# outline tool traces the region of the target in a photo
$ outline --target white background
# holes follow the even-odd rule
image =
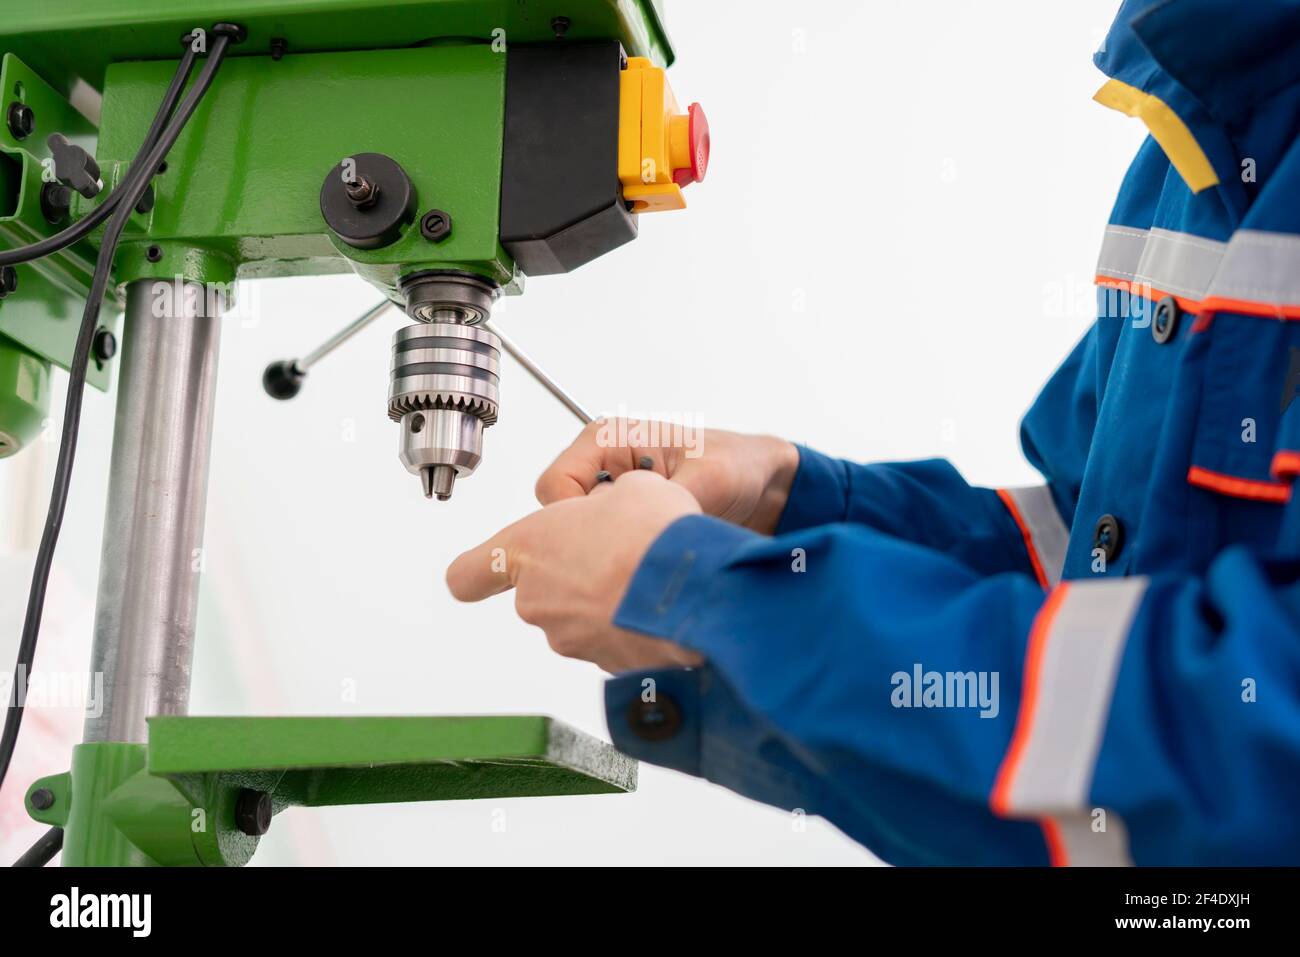
[[[905,2],[698,0],[668,5],[679,61],[669,75],[681,102],[701,101],[711,120],[714,150],[707,183],[689,188],[690,210],[642,217],[640,239],[571,275],[534,280],[497,321],[585,403],[604,410],[670,414],[698,424],[777,433],[861,461],[946,455],[977,484],[1033,483],[1017,445],[1018,420],[1047,376],[1089,324],[1096,248],[1121,176],[1143,135],[1137,124],[1090,102],[1103,78],[1090,63],[1118,4],[912,0]],[[276,404],[261,393],[260,372],[269,359],[302,354],[377,298],[359,278],[245,283],[241,311],[225,322],[192,712],[202,714],[549,713],[603,738],[602,674],[549,653],[541,634],[514,619],[511,598],[460,607],[446,594],[442,572],[453,556],[532,508],[535,475],[576,433],[570,416],[511,363],[504,368],[502,421],[488,433],[485,463],[447,505],[426,502],[396,459],[396,432],[384,413],[393,316],[317,367],[297,402]],[[705,782],[643,765],[636,795],[288,811],[264,840],[258,863],[864,864],[875,858],[820,820],[798,831],[788,813],[754,804]],[[78,670],[88,657],[114,399],[90,391],[38,668]],[[42,443],[0,467],[0,659],[11,663],[56,446]],[[0,814],[6,859],[38,834],[17,812],[21,791],[35,775],[63,770],[81,718],[70,710],[32,709]]]

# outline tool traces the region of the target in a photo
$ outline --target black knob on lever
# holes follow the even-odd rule
[[[310,353],[298,359],[280,360],[272,363],[266,367],[263,377],[263,386],[268,395],[278,400],[287,400],[296,396],[300,391],[307,372],[319,361],[334,351],[371,323],[395,304],[385,299],[368,310]]]
[[[300,370],[296,360],[282,360],[270,363],[265,369],[262,381],[266,393],[273,398],[280,400],[288,400],[297,396],[301,389],[306,373]]]

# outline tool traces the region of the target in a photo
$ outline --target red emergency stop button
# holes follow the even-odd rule
[[[620,89],[618,173],[625,201],[635,214],[686,209],[683,187],[703,180],[707,172],[711,148],[709,124],[698,102],[682,112],[668,82],[664,70],[645,58],[628,57],[627,68],[620,73]]]
[[[689,106],[687,117],[687,148],[689,152],[689,165],[673,169],[673,181],[680,187],[703,181],[707,173],[711,146],[708,120],[700,104],[695,102]]]

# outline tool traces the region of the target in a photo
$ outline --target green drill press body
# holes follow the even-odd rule
[[[520,277],[499,236],[508,46],[617,40],[625,52],[667,67],[673,59],[658,0],[104,0],[45,0],[10,5],[0,23],[0,249],[31,243],[60,230],[42,207],[42,190],[52,180],[46,136],[59,131],[95,155],[106,191],[97,198],[74,196],[67,222],[86,215],[123,179],[176,67],[182,34],[220,22],[237,22],[248,30],[154,181],[155,205],[132,216],[115,259],[109,316],[126,284],[140,279],[229,284],[236,279],[355,272],[395,299],[400,277],[428,269],[465,270],[507,286]],[[607,746],[543,717],[387,718],[151,718],[148,744],[101,742],[80,745],[67,772],[32,783],[26,805],[33,818],[65,829],[65,864],[243,864],[258,841],[240,825],[240,802],[249,792],[266,796],[276,813],[287,806],[615,792],[635,787],[635,765]],[[60,253],[16,267],[16,288],[0,299],[0,458],[19,449],[38,433],[48,405],[50,368],[68,367],[96,254],[98,233]],[[418,197],[419,210],[444,209],[454,220],[452,235],[436,242],[422,235],[418,219],[382,248],[359,250],[335,237],[322,218],[321,183],[335,165],[358,153],[382,153],[399,161]],[[113,361],[92,361],[88,384],[107,390]],[[6,121],[15,103],[31,109],[33,129]]]
[[[140,279],[187,279],[225,285],[237,279],[355,272],[394,297],[399,276],[430,268],[465,270],[508,285],[516,272],[498,237],[507,52],[512,44],[618,41],[628,53],[668,66],[673,58],[658,0],[232,0],[100,0],[48,0],[13,6],[0,21],[0,121],[16,103],[30,108],[35,128],[20,137],[9,122],[0,122],[0,247],[21,246],[59,231],[41,209],[42,188],[51,178],[47,135],[60,131],[95,155],[106,190],[121,182],[174,70],[184,32],[222,21],[238,22],[249,30],[154,181],[156,203],[130,222],[114,265],[114,300],[123,284]],[[395,243],[376,250],[358,250],[334,238],[320,215],[320,184],[333,165],[364,151],[396,158],[410,178],[421,210],[443,209],[456,224],[447,240],[431,244],[413,223]],[[26,355],[67,369],[95,256],[94,236],[65,251],[15,268],[18,289],[0,299],[0,356]],[[13,440],[0,453],[13,454],[34,436],[29,404],[0,397],[0,432]],[[112,362],[96,360],[87,374],[91,385],[108,388]],[[85,216],[100,200],[74,195],[70,218]],[[91,123],[73,104],[98,103],[97,123]],[[566,18],[563,40],[556,37],[555,18]]]

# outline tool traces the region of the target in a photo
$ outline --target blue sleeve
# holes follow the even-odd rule
[[[938,459],[903,463],[863,465],[833,458],[800,446],[800,464],[776,532],[779,536],[837,523],[863,525],[899,539],[944,552],[982,575],[1009,571],[1030,573],[1032,569],[1024,534],[999,491],[971,486],[949,462]]]
[[[700,669],[619,676],[606,688],[610,731],[617,745],[633,756],[698,774],[757,800],[825,817],[893,863],[1270,863],[1294,858],[1300,837],[1295,808],[1300,800],[1300,745],[1300,567],[1266,569],[1241,552],[1225,552],[1206,579],[1117,579],[1064,583],[1045,597],[1035,581],[1023,573],[981,576],[948,555],[857,525],[821,526],[769,539],[701,515],[676,521],[649,550],[617,612],[615,624],[694,648],[708,663]]]

